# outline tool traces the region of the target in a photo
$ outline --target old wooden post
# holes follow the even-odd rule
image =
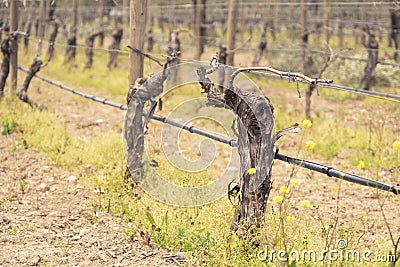
[[[311,74],[312,70],[311,69],[313,62],[312,57],[311,57],[308,45],[308,41],[310,32],[307,28],[307,10],[308,8],[305,0],[301,0],[301,9],[302,7],[301,15],[302,37],[302,55],[303,69],[303,73],[307,76]],[[309,118],[311,117],[310,113],[311,105],[311,98],[313,91],[316,87],[312,84],[310,84],[307,89],[306,94],[306,105],[305,109],[306,117]],[[327,41],[329,41],[329,37],[327,35]],[[324,7],[327,8],[327,5]]]
[[[130,45],[142,51],[143,51],[144,47],[146,18],[147,8],[147,0],[130,0]],[[130,62],[129,81],[130,85],[134,84],[137,78],[143,77],[143,62],[144,58],[143,55],[134,52],[130,49]]]
[[[72,17],[72,23],[67,41],[68,46],[67,46],[65,58],[65,62],[68,62],[75,59],[76,53],[77,30],[78,22],[78,0],[73,0]]]
[[[129,8],[128,0],[123,0],[122,3],[122,28],[125,29],[126,24],[129,23],[129,19],[127,19],[127,17],[125,13],[126,9]]]
[[[341,22],[338,26],[339,45],[339,48],[342,50],[344,47],[344,24],[342,23]],[[341,10],[340,13],[340,21],[344,21],[346,16],[346,12],[345,10]]]
[[[105,13],[104,0],[99,0],[99,17],[100,31],[104,31],[104,17]],[[103,46],[104,40],[104,35],[100,35],[99,38],[99,45],[102,46]]]
[[[310,75],[312,62],[308,46],[309,31],[307,27],[307,8],[306,0],[301,0],[301,24],[302,36],[301,34],[302,42],[302,53],[303,73],[306,75]]]
[[[394,7],[390,9],[391,25],[391,31],[389,41],[393,41],[395,49],[394,56],[393,56],[395,61],[399,60],[398,59],[398,57],[400,42],[400,6],[394,6]]]
[[[29,48],[29,39],[31,31],[32,25],[32,20],[33,8],[34,4],[30,5],[29,10],[30,11],[26,20],[25,25],[25,31],[26,35],[24,37],[24,46],[26,52]]]
[[[15,36],[15,38],[11,38],[10,43],[10,68],[11,84],[11,88],[14,92],[17,88],[18,74],[18,49],[17,34],[14,33],[18,30],[18,0],[10,0],[10,34]]]
[[[44,37],[46,21],[46,1],[44,0],[40,0],[39,9],[39,16],[38,35],[38,41],[36,49],[36,57],[40,57],[42,49],[42,45]]]
[[[205,16],[206,0],[195,0],[195,30],[196,46],[196,50],[195,59],[200,60],[201,55],[204,51],[205,29]]]
[[[330,27],[329,18],[330,14],[329,7],[329,0],[324,0],[324,20],[325,36],[325,40],[328,45],[330,41]]]
[[[130,139],[126,140],[126,148],[129,152],[127,153],[128,157],[126,159],[128,167],[133,178],[140,179],[143,174],[142,158],[144,146],[144,136],[142,116],[143,114],[144,101],[134,95],[137,91],[137,89],[146,81],[143,77],[143,66],[144,58],[142,54],[130,50],[129,82],[130,88],[127,100],[128,104],[128,111],[125,120],[125,136],[134,136],[135,140]],[[145,29],[147,13],[147,0],[130,0],[130,45],[133,47],[143,51],[145,38]],[[131,182],[126,180],[129,176],[125,175],[126,182]]]
[[[234,64],[234,59],[235,39],[236,29],[237,9],[237,0],[230,0],[229,2],[227,28],[228,26],[227,35],[227,54],[227,65],[229,65],[233,66]]]

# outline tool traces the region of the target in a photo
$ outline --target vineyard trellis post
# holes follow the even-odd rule
[[[46,11],[46,0],[40,0],[39,9],[38,31],[38,38],[39,40],[37,44],[36,53],[36,57],[39,57],[41,54],[43,41],[45,33],[46,19],[46,15],[45,17]]]
[[[78,0],[73,0],[72,5],[72,24],[70,28],[69,35],[67,39],[67,45],[66,51],[65,58],[64,62],[69,62],[75,59],[76,55],[77,34],[78,20]]]
[[[235,39],[236,32],[237,14],[237,1],[239,0],[230,0],[229,3],[228,13],[227,28],[228,26],[227,33],[227,48],[228,52],[227,57],[227,62],[226,60],[227,65],[233,66],[234,64],[234,59]]]
[[[100,31],[103,32],[104,30],[104,23],[105,9],[104,0],[99,0],[99,21]],[[104,40],[104,35],[100,35],[99,38],[99,45],[102,46],[103,46]]]
[[[50,1],[51,2],[50,0],[45,0],[45,13],[44,20],[45,18],[45,23],[48,23],[50,20],[51,8],[50,3],[51,5]],[[54,2],[55,4],[55,1]],[[46,30],[46,27],[45,28]]]
[[[325,36],[325,40],[328,45],[330,41],[330,27],[329,18],[330,14],[329,5],[329,0],[324,0],[324,20]]]
[[[341,22],[338,26],[339,45],[339,47],[341,51],[344,47],[344,24],[342,23]],[[345,10],[341,10],[340,13],[340,20],[343,21],[344,21],[346,16],[346,12]]]
[[[11,89],[15,92],[17,88],[18,74],[18,46],[17,35],[15,34],[15,38],[11,38],[10,41],[10,67],[11,85]],[[13,35],[18,31],[18,0],[10,0],[10,33],[8,34]]]
[[[122,3],[122,18],[121,20],[122,24],[122,28],[125,29],[126,24],[129,23],[129,19],[127,19],[127,16],[125,14],[126,9],[129,7],[129,1],[127,0],[123,0]]]
[[[139,97],[131,97],[130,100],[128,95],[127,102],[135,101],[128,106],[133,109],[133,112],[127,112],[132,116],[126,119],[129,124],[134,126],[136,132],[135,137],[138,140],[127,140],[127,142],[134,142],[127,144],[130,150],[130,155],[127,159],[127,165],[129,168],[131,175],[138,178],[142,177],[143,173],[142,158],[144,146],[144,134],[142,118],[144,103]],[[147,0],[130,0],[130,45],[141,51],[144,51],[144,41],[147,12]],[[134,52],[131,48],[129,52],[130,59],[129,72],[129,90],[133,92],[134,88],[139,88],[145,81],[143,78],[143,68],[144,58],[142,54]],[[133,130],[128,127],[128,131]],[[125,180],[129,177],[125,176]]]
[[[308,43],[310,32],[307,27],[307,14],[308,8],[306,0],[301,0],[301,20],[302,36],[301,34],[302,42],[302,55],[303,69],[303,73],[307,76],[311,74],[311,69],[313,62],[310,51],[309,50]],[[305,112],[308,119],[311,117],[311,97],[313,92],[315,88],[315,84],[310,84],[307,89],[306,94],[306,103]],[[329,39],[327,35],[327,40]],[[327,8],[327,6],[324,7]]]
[[[29,47],[29,39],[31,31],[32,25],[33,10],[34,4],[32,3],[29,7],[28,11],[29,13],[27,18],[25,22],[25,31],[26,35],[24,37],[24,45],[25,51],[28,51]]]
[[[394,7],[390,9],[391,25],[391,31],[390,35],[389,40],[390,43],[394,43],[395,50],[394,55],[393,57],[395,61],[398,61],[399,48],[400,44],[400,7],[399,5],[395,6]]]
[[[206,11],[205,13],[206,5],[206,0],[195,0],[194,2],[195,14],[195,28],[196,48],[196,52],[195,59],[200,60],[200,58],[204,51],[204,43],[206,33],[205,32],[205,27]]]

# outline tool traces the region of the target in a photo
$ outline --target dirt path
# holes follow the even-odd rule
[[[97,193],[78,184],[75,177],[55,166],[47,165],[42,155],[34,150],[28,149],[18,153],[10,151],[17,138],[12,136],[2,137],[1,147],[0,188],[0,266],[178,266],[184,258],[148,246],[144,240],[130,239],[123,230],[132,227],[119,218],[114,217],[106,213],[98,213],[93,211],[91,199],[95,197]]]
[[[120,218],[93,210],[93,199],[100,193],[80,185],[77,178],[66,171],[46,163],[44,155],[32,149],[13,150],[18,140],[18,135],[0,136],[0,266],[178,266],[185,261],[182,256],[149,246],[148,241],[129,237],[123,230],[135,228]],[[31,86],[30,97],[41,103],[46,103],[50,111],[54,112],[71,133],[85,139],[93,137],[114,128],[117,132],[122,124],[124,113],[112,110],[108,107],[89,103],[65,92],[49,87],[35,80]]]

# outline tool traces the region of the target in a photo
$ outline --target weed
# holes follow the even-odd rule
[[[26,188],[26,186],[29,184],[25,181],[23,180],[19,182],[19,186],[22,193],[23,194],[25,194]]]
[[[6,118],[5,120],[1,122],[2,126],[1,133],[3,136],[11,134],[16,131],[19,125],[13,118]]]

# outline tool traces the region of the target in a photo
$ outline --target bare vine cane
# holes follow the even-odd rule
[[[133,85],[130,86],[127,97],[128,110],[125,117],[124,136],[127,137],[125,141],[126,148],[129,152],[126,159],[127,163],[127,168],[124,177],[125,182],[133,182],[131,186],[134,186],[136,181],[140,180],[143,176],[143,163],[142,159],[144,147],[144,134],[146,133],[147,125],[154,113],[157,103],[154,99],[163,92],[163,84],[168,76],[168,67],[176,53],[171,54],[173,55],[167,57],[166,61],[163,65],[162,75],[150,79],[146,78],[138,78]],[[149,58],[156,62],[162,64],[158,60],[151,56],[142,52],[134,47],[127,46],[133,51]],[[147,101],[151,101],[150,109],[146,112],[144,112],[144,106]],[[134,181],[127,181],[131,177]]]

